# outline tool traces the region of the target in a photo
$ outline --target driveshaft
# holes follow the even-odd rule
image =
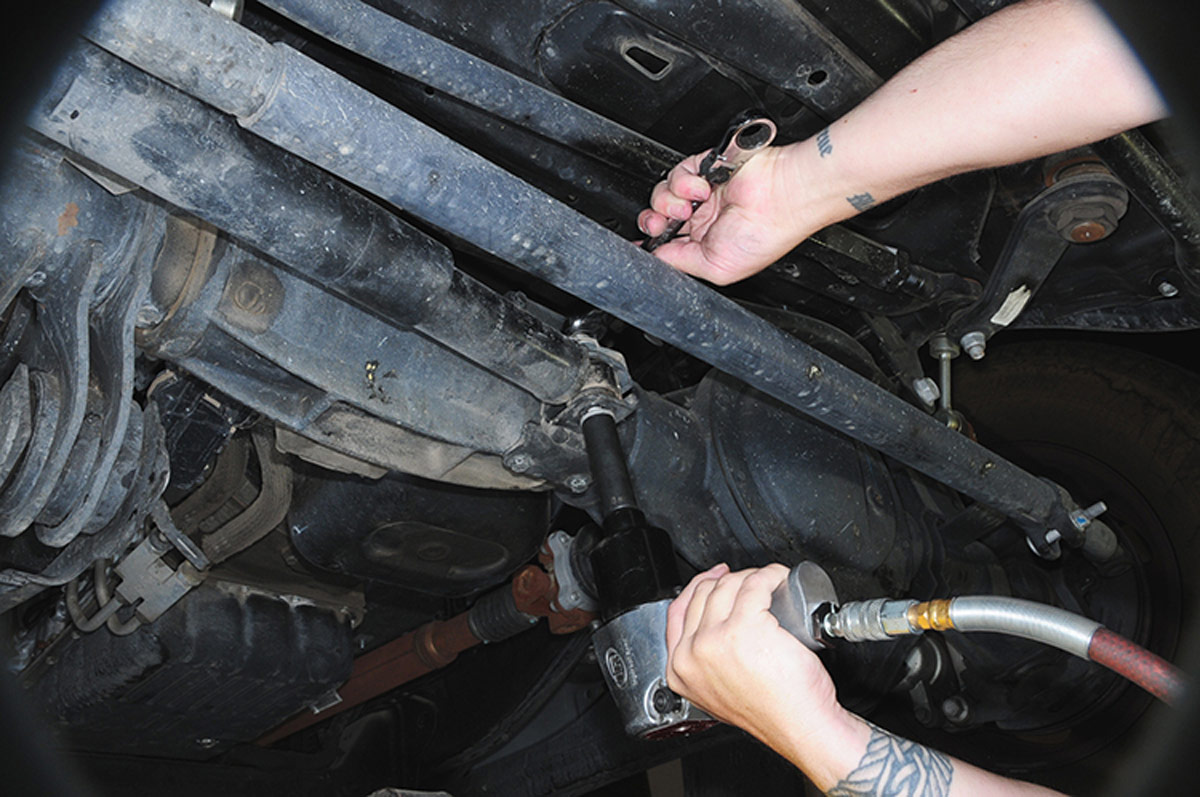
[[[927,415],[703,285],[678,272],[604,228],[286,45],[272,45],[252,32],[190,0],[119,0],[106,5],[84,34],[100,46],[237,118],[247,130],[430,222],[742,380],[790,406],[1006,514],[1024,527],[1037,551],[1052,556],[1049,530],[1078,545],[1083,535],[1072,527],[1070,511],[1058,489],[949,429]]]

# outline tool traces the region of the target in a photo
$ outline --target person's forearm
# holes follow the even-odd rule
[[[900,194],[949,175],[1023,161],[1104,138],[1164,116],[1167,108],[1140,64],[1103,13],[1086,0],[1026,0],[998,12],[942,43],[901,71],[863,103],[813,138],[790,146],[788,157],[798,185],[796,192],[797,216],[833,223]]]
[[[820,727],[811,727],[783,737],[763,740],[799,767],[822,792],[831,797],[875,797],[902,793],[920,797],[1005,797],[1009,795],[1048,796],[1059,794],[1043,787],[999,776],[885,731],[846,711],[837,721],[820,723]]]

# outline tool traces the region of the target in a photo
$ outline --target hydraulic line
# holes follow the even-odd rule
[[[79,597],[79,579],[74,579],[67,583],[65,598],[66,607],[71,620],[80,631],[88,633],[96,630],[114,617],[124,604],[116,597],[107,597],[107,591],[102,591],[101,581],[104,577],[104,570],[107,564],[106,560],[100,559],[95,564],[96,578],[94,592],[99,607],[96,613],[90,617],[86,616]],[[103,594],[108,598],[102,602],[100,597]]]
[[[1098,622],[1059,608],[1023,599],[998,596],[964,596],[955,598],[927,601],[879,599],[847,603],[825,615],[820,622],[824,636],[852,641],[885,640],[895,636],[919,634],[927,630],[1002,633],[1042,643],[1102,665],[1128,679],[1168,704],[1177,704],[1186,686],[1182,672],[1164,659],[1105,628]]]
[[[1075,544],[1083,541],[1059,490],[953,431],[913,407],[600,226],[289,47],[272,44],[191,0],[119,0],[106,4],[84,34],[106,50],[236,117],[244,128],[423,219],[697,357],[798,410],[1010,516],[1027,530],[1031,544],[1045,557],[1057,554],[1050,529]]]

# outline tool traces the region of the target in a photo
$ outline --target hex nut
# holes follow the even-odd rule
[[[941,393],[935,381],[928,377],[924,377],[913,380],[912,387],[914,392],[921,401],[927,405],[933,405],[940,397]]]
[[[972,331],[963,335],[960,340],[961,345],[971,359],[977,361],[983,359],[986,353],[986,345],[987,339],[984,333],[980,331]]]

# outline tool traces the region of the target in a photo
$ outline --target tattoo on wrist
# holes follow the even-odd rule
[[[875,204],[875,198],[868,192],[861,193],[846,197],[846,199],[854,209],[861,212],[866,210]]]
[[[894,736],[872,725],[866,751],[854,770],[825,793],[829,797],[945,797],[949,794],[954,766],[945,755],[905,739]]]
[[[816,140],[819,156],[823,158],[831,154],[833,150],[831,141],[829,128],[825,128],[817,134]]]

